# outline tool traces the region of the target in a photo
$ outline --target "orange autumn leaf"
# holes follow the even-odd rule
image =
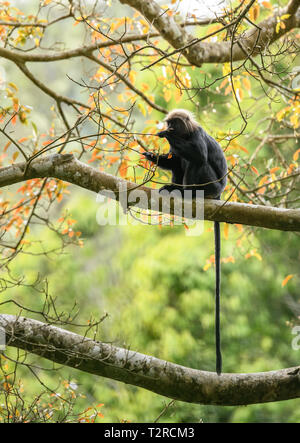
[[[267,175],[261,178],[263,179],[260,180],[258,185],[259,187],[262,186],[268,181],[269,177]]]
[[[239,145],[238,148],[242,150],[246,153],[248,154],[250,152],[247,150],[248,149],[244,147]]]
[[[225,87],[225,86],[228,82],[228,80],[229,79],[225,78],[220,85],[220,87],[221,89]]]
[[[11,143],[11,141],[9,141],[5,146],[3,150],[5,151],[3,152],[6,152]]]
[[[20,244],[24,245],[28,244],[26,245],[30,244],[30,241],[24,239],[22,240],[21,240]]]
[[[257,175],[259,175],[259,173],[256,167],[252,166],[251,165],[251,170]]]
[[[227,95],[231,92],[232,88],[231,85],[228,85],[226,89],[225,90],[225,95]]]
[[[251,89],[251,83],[249,79],[247,78],[243,78],[243,81],[242,79],[243,84],[246,89],[246,90],[250,91]]]
[[[22,143],[28,140],[28,137],[24,137],[20,139],[17,141],[20,143]]]
[[[280,169],[279,167],[275,167],[271,169],[270,170],[271,175],[272,174],[276,172]]]
[[[229,256],[225,258],[222,258],[222,263],[235,263],[235,258],[233,256]]]
[[[9,392],[11,390],[12,386],[11,387],[10,383],[4,382],[2,386],[3,386],[3,389],[7,392]]]
[[[260,12],[260,8],[258,4],[255,5],[251,8],[249,12],[249,16],[252,21],[256,21],[258,18]]]
[[[298,160],[300,152],[300,149],[299,149],[294,153],[293,158],[293,160],[296,162]]]
[[[260,194],[264,194],[266,190],[266,187],[263,187],[257,191],[259,195]]]
[[[123,160],[121,163],[119,170],[120,175],[123,179],[124,178],[127,176],[127,171],[128,165],[126,160]]]
[[[273,9],[272,4],[268,1],[263,1],[262,4],[265,8],[269,9]]]
[[[289,175],[293,173],[293,169],[297,168],[296,167],[296,165],[292,163],[293,164],[290,164],[288,168],[287,173]]]
[[[254,257],[258,259],[260,261],[262,261],[262,257],[261,256],[257,251],[258,250],[254,249],[249,252],[250,253],[245,254],[245,258],[248,259],[252,257]]]
[[[113,157],[107,157],[108,160],[110,164],[112,164],[118,161],[119,159],[119,157],[117,156]]]
[[[224,223],[224,236],[227,241],[228,238],[229,229],[229,225],[228,223]]]
[[[239,224],[235,224],[235,225],[239,232],[242,232],[243,230],[243,225]]]
[[[12,158],[14,162],[17,158],[19,154],[19,152],[17,151],[13,154]]]
[[[282,288],[283,287],[287,284],[290,279],[294,277],[294,274],[291,274],[286,277],[284,279],[281,284]]]

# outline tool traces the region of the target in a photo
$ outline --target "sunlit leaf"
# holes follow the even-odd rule
[[[299,149],[294,153],[293,158],[293,160],[296,162],[298,160],[300,152],[300,149]]]
[[[126,178],[127,174],[127,171],[128,165],[126,160],[123,160],[121,163],[119,170],[119,173],[122,178]]]
[[[273,174],[279,170],[281,169],[279,167],[275,167],[271,169],[270,168],[270,173]]]
[[[252,21],[256,22],[255,21],[258,19],[260,11],[260,8],[258,4],[254,4],[252,8],[250,9],[249,13],[249,17]]]
[[[263,1],[262,4],[265,8],[269,9],[273,9],[273,8],[272,4],[268,1]]]
[[[229,225],[228,223],[224,223],[224,237],[227,241],[229,234]]]
[[[257,175],[259,175],[259,173],[256,167],[255,166],[251,166],[251,170]]]
[[[294,274],[289,274],[289,275],[285,277],[281,284],[282,288],[283,287],[288,283],[288,281],[294,277]]]
[[[247,78],[243,78],[242,81],[245,88],[249,91],[251,90],[251,83],[249,79]]]
[[[13,161],[15,161],[19,155],[19,151],[18,151],[14,152],[14,153],[12,157]]]

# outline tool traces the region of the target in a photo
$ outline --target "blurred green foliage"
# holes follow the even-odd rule
[[[214,269],[203,270],[206,258],[213,253],[213,235],[207,222],[204,234],[198,237],[187,237],[183,227],[160,229],[154,226],[99,226],[96,222],[97,205],[89,193],[77,193],[70,203],[70,210],[86,240],[84,248],[69,250],[64,255],[48,257],[18,256],[13,267],[13,275],[26,276],[26,282],[33,281],[39,271],[49,280],[49,293],[56,298],[57,311],[71,312],[75,300],[78,304],[80,323],[86,323],[91,313],[95,319],[106,312],[110,315],[101,323],[99,339],[184,365],[205,370],[214,370]],[[297,279],[293,279],[282,289],[281,282],[286,275],[298,271],[294,259],[299,259],[299,237],[289,233],[261,230],[255,239],[249,235],[249,241],[259,247],[264,259],[237,257],[236,263],[224,263],[222,267],[222,319],[224,366],[224,372],[248,372],[272,370],[299,364],[299,352],[293,351],[291,345],[292,338],[290,322],[296,319],[292,301],[296,302],[299,296]],[[102,409],[105,423],[126,420],[134,422],[153,422],[170,400],[148,391],[67,368],[58,371],[41,371],[38,376],[54,390],[61,380],[77,381],[79,391],[85,398],[79,396],[75,407],[82,408],[98,402],[106,404]],[[277,422],[300,421],[299,400],[243,407],[224,407],[202,406],[176,402],[166,413],[160,421],[181,422]],[[20,287],[6,292],[1,301],[11,298],[34,310],[40,310],[43,303],[43,296],[29,288]],[[23,367],[19,370],[24,386],[24,395],[30,397],[40,389],[39,382]],[[237,237],[232,226],[230,240],[223,240],[222,253],[224,257],[233,253]],[[47,230],[39,234],[45,243],[54,241]]]

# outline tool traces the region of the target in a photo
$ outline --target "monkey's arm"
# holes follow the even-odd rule
[[[172,151],[177,155],[189,161],[193,161],[199,164],[203,165],[207,163],[208,159],[207,144],[205,140],[201,135],[197,133],[189,140],[184,139],[176,136],[172,136],[169,141],[172,147]]]
[[[171,146],[171,150],[179,157],[181,157],[189,161],[194,161],[199,164],[203,164],[207,163],[208,159],[207,145],[208,141],[205,133],[199,126],[199,129],[193,133],[193,135],[189,139],[180,137],[173,132],[175,131],[168,130],[162,131],[157,134],[160,138],[166,138],[169,142]]]
[[[172,170],[178,169],[180,160],[173,154],[174,155],[167,154],[157,155],[151,152],[145,152],[141,154],[144,155],[147,159],[148,160],[156,164],[163,169],[169,170],[174,171]]]

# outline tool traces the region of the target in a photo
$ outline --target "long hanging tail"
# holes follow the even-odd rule
[[[220,268],[220,256],[221,246],[220,227],[220,223],[215,221],[214,223],[215,245],[215,269],[216,275],[215,282],[216,280],[215,297],[215,330],[216,352],[216,371],[218,375],[221,375],[222,369],[221,340],[220,333],[220,283],[221,279]]]

